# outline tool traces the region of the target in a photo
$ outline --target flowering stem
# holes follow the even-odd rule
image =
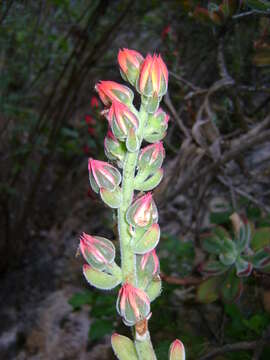
[[[135,345],[138,356],[140,360],[156,360],[156,356],[151,342],[149,331],[148,331],[144,334],[144,338],[142,339],[136,339],[135,341]],[[151,358],[150,359],[149,354],[151,354]]]
[[[133,198],[134,188],[134,179],[137,162],[140,146],[136,152],[127,152],[123,168],[122,183],[122,194],[123,198],[122,203],[118,210],[118,225],[119,237],[121,252],[121,263],[123,279],[123,283],[128,282],[136,287],[137,282],[136,275],[136,258],[133,252],[130,247],[131,236],[129,232],[129,226],[126,220],[126,214],[127,210],[131,203]],[[140,119],[140,127],[137,134],[140,140],[140,144],[141,146],[144,125],[147,119],[147,113],[142,105],[140,111],[138,115]]]

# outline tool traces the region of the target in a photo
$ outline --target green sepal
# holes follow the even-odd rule
[[[110,207],[115,209],[120,207],[122,202],[122,192],[120,188],[119,187],[115,187],[117,188],[113,191],[110,191],[104,188],[101,188],[100,191],[100,195],[104,203],[108,205]]]
[[[131,244],[132,251],[136,254],[144,254],[150,251],[156,247],[159,241],[160,235],[160,229],[158,224],[154,222],[150,227],[143,235],[140,239],[133,238]]]
[[[90,187],[91,185],[92,190],[98,194],[99,192],[99,187],[94,178],[92,174],[92,172],[90,172],[89,177]]]
[[[106,290],[110,290],[114,288],[121,283],[122,279],[120,276],[118,276],[110,274],[100,271],[94,269],[88,265],[84,265],[83,268],[83,273],[88,283],[93,286],[99,289]]]
[[[145,290],[151,302],[155,300],[161,293],[162,289],[162,282],[160,276],[156,275],[153,279],[149,284]]]
[[[165,131],[161,132],[155,132],[147,134],[144,134],[144,138],[147,142],[152,143],[153,143],[157,142],[161,140],[166,136],[167,132]]]
[[[158,97],[157,94],[155,94],[151,97],[148,97],[142,96],[142,102],[147,112],[151,114],[155,113],[159,106],[159,105],[161,98]]]
[[[136,132],[134,128],[130,127],[128,133],[128,135],[126,141],[126,146],[129,152],[134,152],[138,150],[139,146],[139,140],[136,134]]]
[[[135,190],[142,191],[149,191],[153,189],[157,186],[158,186],[161,181],[163,177],[164,172],[163,169],[159,168],[155,173],[150,175],[149,177],[142,180],[141,177],[135,178],[134,182],[134,186]]]
[[[138,360],[138,355],[137,357],[135,346],[132,340],[125,336],[117,334],[113,334],[111,338],[111,342],[114,353],[119,360]]]

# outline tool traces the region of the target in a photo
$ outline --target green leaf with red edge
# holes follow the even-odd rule
[[[262,248],[270,245],[270,227],[264,227],[260,228],[254,232],[251,242],[251,246],[254,251],[256,251]]]
[[[221,287],[221,293],[222,299],[226,302],[231,302],[235,301],[240,297],[243,290],[243,283],[242,279],[236,276],[235,269],[232,269],[227,275],[224,280]]]
[[[254,267],[258,269],[263,269],[268,268],[269,265],[270,267],[270,248],[269,246],[262,249],[258,250],[252,258],[252,262]]]
[[[213,260],[209,260],[200,266],[200,272],[201,272],[206,275],[213,276],[219,275],[224,273],[225,272],[230,268],[219,261]]]
[[[215,301],[219,298],[220,289],[220,285],[222,282],[222,277],[218,276],[219,277],[213,277],[208,279],[204,281],[198,286],[197,291],[196,297],[198,302],[205,303],[211,303]]]

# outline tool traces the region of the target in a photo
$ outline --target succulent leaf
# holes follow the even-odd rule
[[[138,360],[135,347],[133,341],[127,337],[116,333],[112,335],[111,340],[112,347],[115,354],[119,360]]]

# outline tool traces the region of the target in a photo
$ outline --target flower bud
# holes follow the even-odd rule
[[[153,143],[160,140],[166,136],[166,132],[168,127],[169,115],[164,112],[160,107],[154,114],[149,116],[148,118],[148,122],[146,130],[144,133],[144,137],[147,142]]]
[[[171,345],[169,351],[169,360],[185,360],[185,349],[183,344],[180,340],[176,339]]]
[[[142,55],[138,52],[137,51],[124,48],[123,50],[119,50],[118,57],[118,62],[120,67],[120,71],[122,76],[124,80],[128,80],[134,86],[139,75],[140,66],[142,62],[144,59]]]
[[[165,155],[165,151],[162,142],[158,142],[154,144],[146,146],[146,147],[141,150],[139,155],[138,164],[139,171],[143,171],[147,169],[147,168],[152,170],[150,171],[154,171],[160,168],[164,159]]]
[[[158,214],[157,209],[155,203],[152,198],[152,194],[150,193],[146,193],[148,194],[142,196],[133,202],[127,211],[126,217],[128,223],[134,226],[143,227],[150,226],[153,222],[156,223],[158,219]]]
[[[126,86],[117,83],[113,81],[101,81],[97,84],[96,84],[95,88],[105,106],[109,106],[114,100],[120,101],[127,104],[130,104],[133,100],[134,95],[132,91]]]
[[[122,316],[124,321],[126,325],[131,326],[135,324],[149,315],[150,309],[150,301],[146,293],[142,290],[134,287],[129,283],[125,283],[121,288],[119,292],[116,306],[118,313]]]
[[[134,129],[136,130],[138,128],[139,124],[137,117],[131,112],[127,106],[117,101],[113,101],[109,111],[106,115],[107,118],[112,129],[112,131],[116,138],[123,140],[127,138],[129,133],[129,129],[133,128]]]
[[[123,161],[126,153],[125,147],[123,143],[119,141],[118,140],[110,130],[109,130],[104,140],[104,148],[106,156],[111,160],[117,160],[121,162]]]
[[[115,256],[115,248],[111,241],[105,238],[97,236],[91,236],[85,233],[80,236],[80,250],[84,258],[88,263],[91,266],[95,269],[99,270],[103,270],[107,264],[113,263]]]
[[[152,251],[148,252],[141,257],[140,264],[140,269],[143,271],[149,273],[147,274],[155,275],[159,273],[160,266],[159,264],[159,260],[157,256],[156,251],[154,248]]]
[[[153,97],[155,94],[158,98],[162,96],[167,92],[168,82],[168,72],[167,68],[160,55],[157,56],[155,53],[153,57],[148,54],[141,66],[140,74],[138,80],[137,85],[138,91],[142,94],[147,97]]]
[[[98,192],[100,188],[104,188],[110,191],[114,191],[116,187],[120,184],[121,180],[121,175],[119,171],[114,167],[110,164],[106,162],[95,160],[91,158],[88,161],[88,166],[90,183],[94,191],[98,193]]]
[[[138,359],[135,347],[133,341],[125,336],[114,333],[111,337],[111,342],[113,350],[117,358],[121,360],[138,360]]]
[[[121,271],[119,273],[115,274],[108,273],[103,271],[97,270],[87,264],[83,265],[83,273],[88,283],[93,286],[99,289],[106,290],[110,290],[114,288],[120,284],[122,280]]]

